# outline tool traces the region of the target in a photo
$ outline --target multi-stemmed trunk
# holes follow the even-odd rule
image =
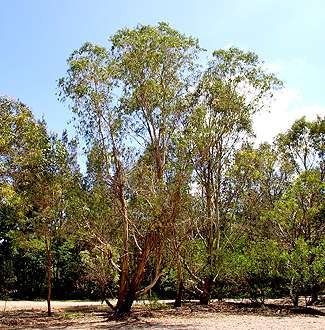
[[[135,270],[132,276],[130,276],[128,268],[128,273],[120,273],[120,283],[124,289],[119,291],[118,301],[116,306],[115,315],[120,315],[129,313],[134,302],[140,294],[144,294],[156,284],[161,275],[160,271],[164,247],[164,240],[168,232],[169,225],[174,221],[177,216],[179,209],[179,203],[180,195],[178,189],[173,197],[173,207],[169,216],[168,217],[162,212],[157,222],[158,223],[164,224],[163,229],[157,228],[148,231],[145,237],[143,245],[136,264]],[[155,252],[156,262],[156,272],[155,277],[151,283],[143,290],[139,290],[144,278],[147,265],[150,257],[153,252]],[[123,277],[123,283],[121,283],[122,275]]]
[[[138,292],[141,284],[144,278],[146,265],[147,265],[155,240],[154,233],[150,232],[146,237],[142,251],[139,258],[135,272],[131,279],[129,284],[129,273],[121,273],[120,278],[120,287],[118,301],[116,306],[115,315],[121,315],[130,312],[132,306],[137,297]]]

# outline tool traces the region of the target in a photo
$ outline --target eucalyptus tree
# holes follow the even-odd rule
[[[112,203],[119,211],[115,219],[121,226],[121,244],[118,248],[119,252],[119,289],[116,314],[128,312],[137,296],[151,288],[158,280],[161,275],[161,265],[166,237],[170,234],[169,229],[176,219],[179,212],[180,190],[184,178],[169,155],[169,151],[173,146],[175,134],[183,116],[185,97],[195,68],[194,64],[199,48],[197,40],[185,36],[174,30],[164,23],[159,23],[157,27],[139,26],[134,29],[124,29],[119,31],[110,39],[111,43],[109,49],[88,43],[72,54],[68,61],[69,69],[66,77],[59,80],[62,96],[72,101],[72,109],[76,116],[80,133],[85,137],[89,146],[97,145],[103,166],[103,178],[111,194]],[[141,289],[146,267],[151,255],[155,255],[156,273],[151,283],[145,288]],[[128,184],[131,178],[137,182],[137,186]]]
[[[195,179],[202,194],[202,222],[200,228],[200,235],[203,239],[206,255],[201,271],[204,275],[199,284],[201,295],[200,300],[203,305],[208,303],[211,286],[216,278],[216,272],[224,238],[222,230],[227,224],[226,214],[230,206],[230,200],[225,199],[223,192],[225,188],[225,173],[231,162],[234,152],[252,131],[252,118],[253,114],[265,107],[274,89],[281,87],[281,82],[273,75],[265,72],[257,56],[251,52],[244,52],[234,47],[227,50],[218,50],[213,53],[213,58],[204,72],[193,94],[192,107],[192,115],[188,129],[192,132],[191,143],[193,157],[192,159],[195,170]]]
[[[175,143],[175,135],[181,125],[186,102],[185,97],[191,82],[191,76],[195,68],[194,64],[199,48],[196,40],[184,36],[172,29],[166,24],[160,23],[157,28],[141,27],[136,30],[125,30],[117,33],[112,39],[114,50],[122,69],[121,79],[125,88],[122,101],[128,115],[128,119],[131,123],[131,128],[149,151],[149,159],[152,175],[150,192],[155,196],[154,211],[154,223],[144,238],[144,246],[141,256],[142,261],[138,265],[137,273],[142,275],[137,278],[133,277],[131,285],[137,287],[143,277],[145,264],[151,250],[156,251],[159,257],[163,251],[166,236],[170,233],[170,228],[176,219],[181,198],[180,189],[185,176],[173,158],[171,150]],[[154,280],[158,279],[159,272]],[[159,265],[160,256],[157,260]]]
[[[51,311],[50,302],[52,294],[53,260],[54,256],[55,242],[64,239],[67,222],[66,210],[69,200],[70,188],[74,185],[74,181],[78,175],[78,171],[74,172],[76,167],[68,161],[76,161],[76,159],[70,159],[68,147],[64,142],[55,135],[49,134],[45,131],[44,134],[44,140],[39,140],[42,144],[40,154],[40,165],[31,176],[30,186],[25,188],[27,193],[26,195],[32,206],[32,213],[31,224],[33,233],[30,234],[44,243],[47,260],[48,315],[51,316]]]
[[[19,211],[15,216],[14,234],[28,247],[34,242],[43,249],[47,258],[48,315],[51,316],[51,308],[50,304],[52,283],[52,255],[51,244],[56,233],[62,226],[64,219],[64,206],[65,202],[64,191],[67,186],[69,176],[68,152],[64,143],[54,135],[48,134],[45,123],[36,121],[28,107],[20,102],[6,98],[1,98],[0,102],[1,112],[1,143],[0,147],[1,157],[1,185],[4,189],[13,191],[18,198],[14,199],[19,202]],[[6,197],[4,203],[10,200]]]
[[[283,196],[282,200],[279,205],[275,209],[276,213],[281,210],[287,215],[283,217],[284,223],[281,221],[277,222],[276,232],[289,247],[293,248],[295,244],[295,240],[300,237],[314,245],[320,240],[324,238],[324,225],[321,214],[324,208],[324,198],[323,189],[325,176],[324,169],[325,129],[325,123],[324,119],[318,118],[314,121],[310,122],[303,118],[296,121],[288,131],[279,135],[276,140],[277,147],[279,151],[279,157],[286,160],[291,166],[295,172],[292,182]],[[280,207],[284,203],[284,208]]]
[[[312,294],[311,304],[317,299],[318,292],[324,284],[324,275],[322,271],[323,267],[319,267],[324,243],[325,235],[324,212],[325,208],[324,189],[324,162],[325,130],[324,119],[318,118],[314,121],[310,122],[303,118],[296,121],[288,131],[278,136],[276,142],[280,158],[286,160],[293,170],[295,174],[286,190],[270,212],[266,217],[273,222],[273,236],[282,246],[288,255],[288,268],[287,275],[293,303],[297,305],[299,295],[305,290]]]

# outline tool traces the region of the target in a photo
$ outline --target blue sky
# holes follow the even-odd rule
[[[44,116],[50,129],[60,132],[66,127],[70,116],[67,106],[57,101],[56,91],[56,80],[65,74],[67,56],[86,41],[107,45],[107,38],[120,28],[133,27],[139,23],[146,24],[155,24],[160,21],[169,22],[173,27],[186,34],[199,38],[202,47],[210,51],[232,45],[256,52],[265,62],[267,68],[276,72],[285,83],[285,87],[271,106],[271,113],[261,114],[254,122],[260,140],[270,140],[273,135],[286,128],[297,118],[305,115],[310,118],[325,114],[325,94],[324,87],[325,67],[324,63],[325,53],[325,1],[321,0],[214,0],[169,0],[159,1],[139,0],[135,1],[81,0],[1,0],[0,15],[0,95],[6,95],[18,98],[31,107],[37,118]]]

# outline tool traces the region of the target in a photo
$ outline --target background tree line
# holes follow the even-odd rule
[[[47,296],[49,315],[51,298],[102,298],[119,314],[129,312],[135,299],[149,295],[175,298],[175,306],[180,306],[185,297],[198,298],[201,304],[208,304],[210,298],[247,297],[256,302],[263,302],[265,298],[290,294],[293,303],[297,306],[299,295],[310,295],[310,303],[315,302],[325,283],[325,182],[325,119],[320,117],[311,123],[302,117],[286,132],[277,136],[273,144],[264,143],[256,147],[252,127],[253,114],[268,107],[274,91],[282,87],[281,81],[265,70],[257,55],[234,48],[216,50],[207,64],[202,65],[203,51],[196,39],[183,35],[164,22],[154,26],[141,26],[120,30],[110,38],[108,47],[86,43],[69,56],[67,74],[58,81],[60,99],[68,104],[73,113],[79,140],[83,142],[87,160],[87,171],[81,174],[77,159],[78,142],[65,133],[60,137],[48,131],[44,121],[37,121],[28,107],[20,102],[6,97],[0,97],[0,259],[0,290],[3,297],[31,299]],[[110,303],[109,298],[118,298],[115,307]]]

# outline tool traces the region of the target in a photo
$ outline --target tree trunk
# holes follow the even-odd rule
[[[296,292],[295,288],[291,288],[290,291],[290,295],[293,306],[294,307],[298,307],[299,299],[299,295],[297,291]]]
[[[120,310],[121,307],[125,302],[127,298],[128,288],[128,268],[125,272],[125,270],[122,265],[122,270],[121,270],[119,282],[118,299],[116,307],[116,311]]]
[[[212,279],[208,277],[207,278],[206,277],[202,286],[202,291],[200,295],[200,305],[208,305],[210,297],[210,293],[212,285]]]
[[[128,249],[129,239],[129,224],[127,208],[126,203],[124,196],[124,185],[120,183],[120,190],[119,195],[123,216],[123,254],[121,257],[121,268],[119,282],[118,301],[116,306],[116,310],[119,310],[124,303],[127,298],[128,285],[129,279],[129,253]]]
[[[295,292],[296,293],[291,293],[291,299],[294,307],[298,307],[299,297],[299,295]]]
[[[145,272],[145,268],[147,264],[153,245],[158,239],[155,234],[151,231],[146,237],[143,249],[138,262],[137,267],[135,271],[130,284],[126,291],[124,296],[118,297],[118,302],[116,308],[115,315],[120,315],[125,314],[130,312],[133,303],[137,296],[137,293],[142,282],[144,277]]]
[[[312,305],[318,301],[318,294],[320,290],[320,289],[319,285],[312,285],[311,291],[311,295],[310,299],[307,304],[307,305],[311,306]]]
[[[174,308],[180,307],[182,306],[182,302],[184,293],[185,286],[184,288],[184,282],[183,277],[178,280],[178,289],[174,304]]]
[[[291,281],[290,296],[294,307],[298,307],[299,299],[299,294],[294,282],[294,280]]]
[[[174,308],[179,307],[181,307],[184,293],[184,288],[185,290],[184,283],[184,276],[182,267],[179,255],[179,251],[177,251],[178,256],[177,259],[177,267],[178,285],[178,289],[174,304]]]
[[[47,260],[47,303],[47,312],[48,316],[51,316],[52,315],[51,310],[51,302],[52,280],[52,258],[48,240],[47,236],[45,239],[45,243]]]

